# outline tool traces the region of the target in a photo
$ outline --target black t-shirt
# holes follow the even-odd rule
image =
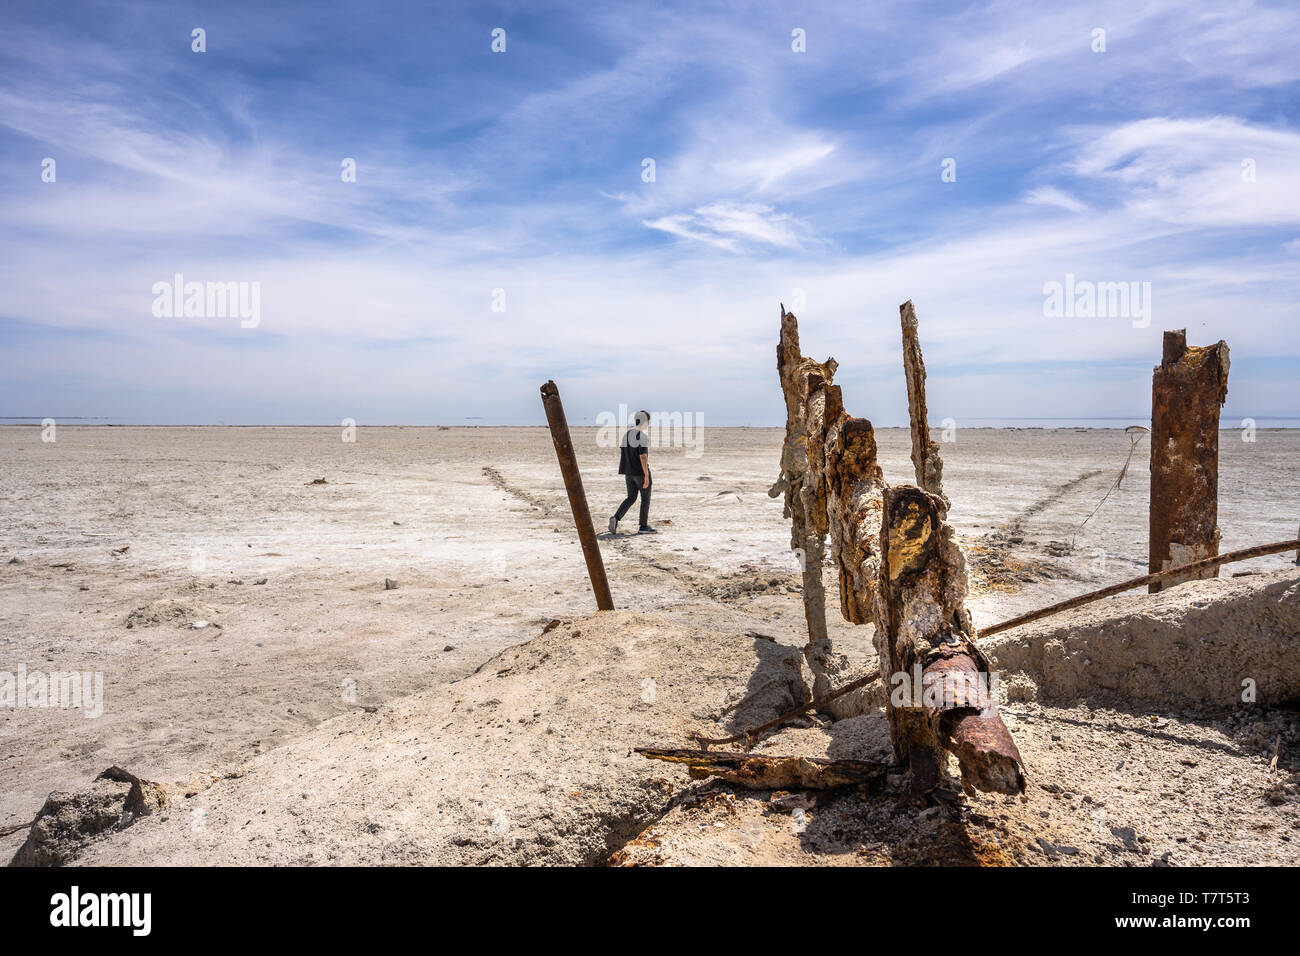
[[[640,477],[644,477],[640,456],[648,453],[648,436],[638,428],[630,428],[625,433],[620,444],[620,455],[619,474]]]

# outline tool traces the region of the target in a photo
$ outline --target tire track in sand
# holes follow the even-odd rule
[[[655,571],[667,577],[695,596],[721,604],[731,604],[726,595],[737,590],[727,588],[726,578],[738,576],[748,578],[757,576],[746,571],[736,575],[723,575],[674,554],[672,561],[689,566],[687,571],[665,564],[667,556],[648,557],[628,548],[625,542],[616,537],[601,536],[604,544],[617,551],[621,558],[629,559],[644,568]],[[558,507],[548,500],[512,483],[495,467],[486,464],[480,471],[500,491],[532,507],[548,519],[563,520],[570,517],[568,511]],[[742,589],[736,594],[732,594],[732,600],[750,591]]]
[[[1028,554],[1023,546],[1027,523],[1050,507],[1057,504],[1089,481],[1105,473],[1105,469],[1087,469],[1071,479],[1049,490],[1006,522],[979,537],[973,546],[967,548],[970,567],[977,575],[979,588],[1018,592],[1024,585],[1040,580],[1068,576],[1061,565],[1037,554]],[[1061,557],[1068,552],[1051,550],[1047,553],[1053,557]],[[1014,554],[1017,550],[1022,552],[1018,558]]]

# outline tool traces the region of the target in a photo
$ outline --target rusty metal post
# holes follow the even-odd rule
[[[941,498],[947,507],[947,500],[942,488],[942,475],[943,465],[938,446],[930,437],[925,389],[926,385],[926,372],[918,335],[918,323],[912,301],[908,300],[900,306],[905,378],[907,387],[912,446],[911,454],[917,485],[924,490]]]
[[[581,479],[558,389],[553,381],[548,380],[541,388],[541,397],[584,555],[598,610],[613,610],[614,606]]]
[[[1153,573],[1216,555],[1220,537],[1217,521],[1217,475],[1220,408],[1226,399],[1229,364],[1228,345],[1223,341],[1208,347],[1188,347],[1185,330],[1164,332],[1162,363],[1154,369],[1152,400],[1151,477],[1149,510],[1149,571]],[[1217,567],[1185,576],[1150,583],[1150,593],[1183,581],[1217,576]]]
[[[834,656],[825,621],[825,597],[822,577],[827,520],[826,497],[823,476],[823,443],[827,395],[838,363],[832,358],[820,363],[801,354],[797,318],[782,307],[780,334],[777,350],[777,370],[787,409],[786,433],[782,449],[780,477],[768,492],[771,498],[784,492],[784,516],[791,519],[791,548],[801,555],[802,592],[808,636],[803,653],[813,676],[815,698],[829,693],[833,685],[831,669]]]

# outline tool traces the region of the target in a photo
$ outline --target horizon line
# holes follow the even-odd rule
[[[51,419],[57,425],[61,424],[92,428],[343,428],[340,422],[175,422],[169,423],[147,422],[114,422],[99,418],[44,416],[0,416],[0,427],[41,427],[44,419]],[[510,422],[489,424],[463,421],[458,423],[435,422],[429,423],[354,423],[355,428],[455,428],[470,429],[493,428],[548,428],[547,423],[526,423]],[[1044,417],[968,417],[965,422],[1127,422],[1131,424],[1150,422],[1150,418],[1107,416],[1086,417]],[[1109,430],[1120,426],[1100,425],[1086,426],[1065,424],[1054,426],[1008,424],[974,426],[989,430],[1031,428],[1050,430],[1089,427],[1098,430]],[[723,424],[705,425],[701,423],[693,427],[704,428],[760,429],[781,429],[786,427],[784,423],[751,424]],[[1300,415],[1251,416],[1255,422],[1278,421],[1300,421]],[[876,429],[909,429],[911,424],[872,424]],[[612,426],[570,421],[570,428],[601,428]],[[1237,431],[1243,426],[1221,424],[1219,431]],[[1278,430],[1292,430],[1300,428],[1299,424],[1272,426]],[[929,423],[932,428],[943,428],[942,424]],[[673,428],[669,425],[654,428]]]

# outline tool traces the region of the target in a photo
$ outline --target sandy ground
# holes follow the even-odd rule
[[[51,790],[79,787],[111,763],[166,782],[240,764],[348,711],[358,712],[467,676],[503,650],[536,637],[548,619],[575,619],[593,607],[548,434],[544,429],[361,428],[350,444],[333,428],[59,428],[57,443],[42,443],[38,427],[0,427],[0,499],[0,669],[102,671],[106,691],[103,717],[52,709],[0,709],[0,826],[30,819]],[[971,557],[974,618],[981,625],[1145,570],[1146,445],[1140,447],[1124,483],[1068,546],[1080,523],[1108,490],[1129,449],[1123,431],[963,430],[943,448],[952,521]],[[682,622],[705,617],[760,631],[793,648],[800,643],[802,615],[780,502],[767,498],[781,444],[778,430],[709,430],[698,458],[670,448],[654,450],[656,536],[623,536],[602,542],[617,606]],[[1261,430],[1252,444],[1223,432],[1220,522],[1225,549],[1294,536],[1299,509],[1292,479],[1300,432]],[[611,450],[597,446],[595,430],[574,430],[588,494],[598,520],[622,497]],[[909,479],[906,432],[883,430],[879,442],[887,479]],[[866,635],[836,621],[841,645],[867,654]],[[1252,561],[1250,568],[1287,568],[1288,556]],[[5,856],[23,840],[19,833],[0,841]]]
[[[340,715],[229,772],[210,786],[194,785],[155,813],[81,851],[75,862],[86,865],[482,864],[621,865],[917,864],[1183,866],[1206,864],[1295,864],[1300,861],[1300,796],[1297,785],[1300,715],[1282,708],[1232,706],[1237,695],[1212,692],[1213,710],[1161,700],[1169,685],[1138,681],[1100,707],[1045,669],[1036,700],[1019,694],[1001,710],[1023,753],[1031,786],[1020,798],[976,793],[927,806],[908,800],[900,774],[856,790],[782,792],[752,791],[713,781],[691,781],[680,765],[647,760],[634,747],[687,745],[689,734],[729,735],[788,710],[807,693],[800,650],[752,627],[765,608],[790,596],[769,591],[696,605],[688,617],[616,611],[556,622],[532,640],[501,652],[465,680],[433,687],[366,712]],[[1212,687],[1230,684],[1242,665],[1211,643],[1231,631],[1239,647],[1266,652],[1250,669],[1275,696],[1300,697],[1300,675],[1288,664],[1300,655],[1300,573],[1294,569],[1235,580],[1206,581],[1118,601],[1105,625],[1106,647],[1088,643],[1088,608],[990,645],[1002,670],[1020,648],[1057,649],[1058,665],[1083,655],[1131,673],[1193,641],[1210,646],[1201,665]],[[890,762],[886,722],[879,711],[835,722],[811,718],[762,740],[758,752]],[[42,820],[43,847],[59,846],[59,836]],[[1004,671],[1013,682],[1024,679],[1014,663]],[[1284,758],[1274,767],[1269,756],[1280,744]]]

